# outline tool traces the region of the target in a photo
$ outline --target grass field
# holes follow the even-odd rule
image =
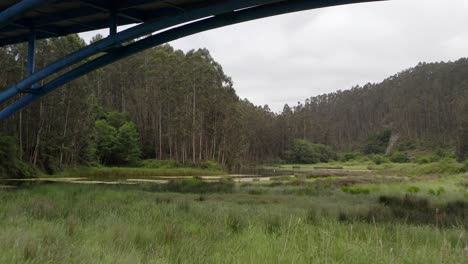
[[[39,184],[17,189],[0,190],[0,263],[388,263],[468,263],[468,175],[464,173],[425,174],[417,176],[406,176],[389,173],[388,169],[402,172],[399,164],[391,168],[380,168],[372,175],[363,176],[349,175],[336,175],[280,177],[266,181],[238,183],[228,180],[214,183],[202,181],[198,178],[171,181],[167,184],[143,184],[128,186],[82,185],[72,184]],[[363,180],[378,177],[378,181]]]
[[[78,177],[101,178],[110,177],[114,178],[123,177],[127,178],[134,177],[169,176],[200,176],[223,175],[227,173],[222,170],[217,170],[219,169],[212,170],[193,168],[137,168],[115,167],[88,167],[90,168],[83,167],[85,168],[69,169],[52,176],[55,177]]]

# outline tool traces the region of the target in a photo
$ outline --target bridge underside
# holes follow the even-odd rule
[[[172,0],[168,1],[154,0],[111,1],[95,0],[70,0],[66,1],[28,0],[16,1],[10,0],[0,1],[0,46],[25,42],[29,42],[28,57],[28,76],[16,84],[0,92],[0,104],[12,100],[19,94],[26,94],[0,111],[0,122],[27,105],[52,91],[77,78],[111,63],[149,48],[187,36],[213,29],[257,19],[283,14],[331,6],[366,2],[383,1],[381,0],[234,0],[215,1],[185,0]],[[38,71],[34,72],[35,48],[35,40],[62,36],[109,27],[110,33],[108,37],[89,45],[78,51],[74,52]],[[77,64],[81,64],[42,85],[37,85],[40,81],[57,72]],[[127,30],[117,33],[117,25],[137,24]],[[131,40],[139,39],[126,45]]]

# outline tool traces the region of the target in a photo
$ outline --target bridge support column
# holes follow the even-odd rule
[[[34,31],[31,31],[28,41],[28,52],[27,71],[27,75],[29,76],[33,74],[35,69],[35,61],[36,41],[36,36]]]
[[[112,36],[116,35],[117,31],[117,23],[118,25],[117,19],[117,15],[115,11],[111,11],[110,14],[109,28],[109,32],[110,36]]]

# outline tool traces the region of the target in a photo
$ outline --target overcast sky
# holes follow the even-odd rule
[[[236,90],[239,96],[259,105],[268,104],[273,111],[282,111],[284,104],[295,105],[309,97],[338,90],[348,89],[357,84],[362,85],[368,82],[378,82],[404,69],[414,66],[421,61],[428,62],[456,60],[462,57],[468,57],[468,0],[392,0],[387,2],[383,2],[349,5],[301,12],[254,21],[210,31],[181,39],[171,43],[174,47],[185,51],[200,48],[207,48],[215,59],[223,66],[225,73],[233,78]],[[88,40],[94,33],[80,34]]]

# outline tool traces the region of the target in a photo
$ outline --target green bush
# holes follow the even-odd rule
[[[196,168],[200,169],[213,170],[222,171],[223,169],[222,165],[214,161],[210,161],[208,160],[196,162],[195,163],[191,162],[185,162],[184,164],[178,161],[174,160],[163,160],[150,159],[146,160],[143,160],[138,163],[138,167],[149,168],[159,169],[184,168]]]
[[[425,165],[426,166],[421,166],[417,173],[420,175],[425,174],[431,174],[435,173],[446,174],[455,174],[462,173],[464,169],[462,164],[456,162],[454,159],[450,158],[444,158],[437,162]]]
[[[30,167],[29,165],[22,161],[18,157],[18,151],[15,139],[13,137],[5,136],[0,136],[0,178],[26,178],[35,176],[35,170]]]
[[[465,161],[463,164],[462,169],[461,167],[460,172],[464,173],[467,172],[468,172],[468,161]]]
[[[293,143],[292,149],[286,154],[287,158],[290,163],[305,164],[313,164],[321,162],[327,162],[331,160],[337,159],[337,154],[332,151],[330,147],[320,144],[314,144],[306,140],[296,139]]]
[[[420,188],[416,186],[411,186],[407,187],[407,192],[412,193],[418,193],[420,190]]]
[[[370,159],[377,165],[383,164],[384,163],[388,163],[388,159],[381,155],[372,155]]]
[[[443,187],[439,187],[437,190],[431,189],[428,190],[428,192],[430,195],[439,196],[446,191],[445,190]]]
[[[139,167],[148,168],[156,168],[154,169],[161,168],[179,168],[184,166],[176,160],[163,160],[149,159],[147,160],[143,160],[138,163]]]
[[[400,151],[405,151],[417,149],[416,148],[417,145],[415,141],[411,140],[404,140],[399,143],[397,148],[399,152]]]
[[[348,152],[350,153],[345,153],[341,155],[340,161],[346,162],[347,161],[355,160],[358,156],[358,154],[356,153]]]
[[[344,192],[352,194],[369,194],[370,192],[371,191],[367,188],[359,187],[354,187],[342,186],[341,189]]]
[[[437,190],[437,193],[436,191],[437,196],[438,196],[445,192],[445,188],[441,187],[440,186]]]
[[[416,163],[421,164],[426,164],[436,162],[441,160],[441,159],[438,155],[434,154],[430,154],[432,155],[426,155],[418,156],[416,159]]]
[[[456,151],[457,160],[460,162],[464,161],[468,159],[468,114],[464,114],[464,119],[461,123],[459,129],[458,138],[458,142],[457,146]]]
[[[124,116],[112,112],[108,114],[107,119],[100,119],[95,121],[96,145],[96,153],[99,160],[102,164],[109,165],[128,165],[135,164],[139,159],[141,154],[139,136],[136,126],[133,122],[125,121]]]
[[[197,167],[202,168],[200,169],[217,170],[223,170],[222,165],[214,161],[206,160],[205,161],[201,161],[197,163]]]
[[[455,158],[455,154],[453,150],[449,149],[439,148],[437,148],[435,152],[435,155],[440,158]]]
[[[397,163],[406,163],[410,161],[410,159],[407,153],[401,152],[395,152],[389,157],[390,161]]]
[[[380,133],[370,136],[363,150],[364,155],[365,154],[384,154],[386,150],[392,133],[389,129],[385,130]]]

